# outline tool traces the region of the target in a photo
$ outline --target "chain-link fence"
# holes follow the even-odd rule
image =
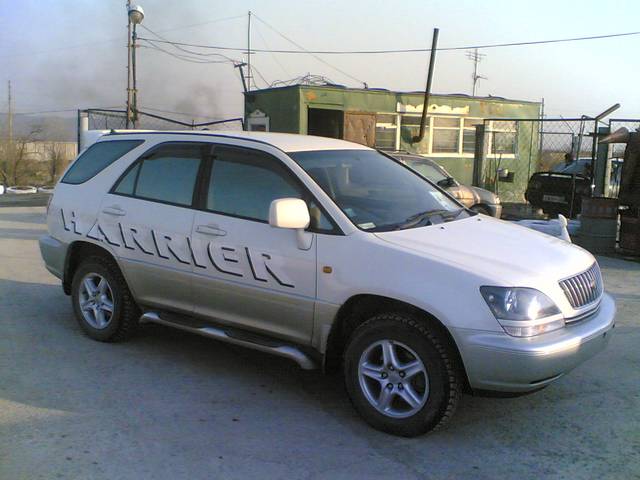
[[[138,118],[136,122],[136,129],[153,130],[202,130],[206,129],[217,130],[243,130],[243,118],[236,118],[217,120],[205,122],[196,122],[195,119],[190,121],[184,121],[162,116],[152,113],[142,111],[138,111]],[[127,113],[123,110],[99,109],[87,109],[78,112],[79,116],[87,116],[89,130],[94,130],[127,129]]]
[[[608,165],[607,174],[608,182],[606,196],[617,197],[619,193],[620,185],[622,178],[622,169],[626,145],[625,143],[611,143],[608,148]],[[636,119],[609,119],[609,132],[613,133],[621,128],[625,128],[630,132],[640,131],[640,120]]]
[[[525,203],[524,196],[529,179],[533,173],[541,171],[559,171],[569,167],[573,161],[573,169],[581,170],[575,174],[590,174],[590,164],[593,152],[593,137],[594,123],[593,119],[485,119],[483,127],[484,135],[480,159],[476,158],[476,168],[481,169],[477,180],[481,186],[498,194],[505,203]]]

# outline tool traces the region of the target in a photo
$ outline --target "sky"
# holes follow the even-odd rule
[[[429,48],[433,27],[440,28],[439,47],[553,39],[640,31],[640,1],[531,1],[336,0],[139,0],[145,11],[143,25],[172,41],[246,48],[247,39],[247,11],[253,11],[252,48],[297,49],[274,30],[309,50],[352,50]],[[126,96],[126,9],[124,0],[0,0],[0,111],[6,111],[6,81],[12,81],[15,112],[70,110],[60,114],[72,116],[77,108],[124,107]],[[640,35],[570,43],[486,49],[479,73],[488,78],[479,82],[478,94],[537,101],[544,98],[546,114],[552,117],[594,115],[616,103],[623,105],[615,117],[640,118],[639,58]],[[242,88],[237,69],[228,63],[190,64],[143,45],[138,51],[139,108],[181,112],[197,118],[228,118],[242,115]],[[362,86],[355,78],[373,87],[397,90],[424,90],[428,53],[377,55],[320,56],[328,65],[309,55],[257,53],[251,57],[257,70],[255,85],[261,88],[274,81],[290,79],[307,73],[323,75],[340,84],[357,87]],[[437,53],[433,90],[437,93],[471,93],[473,65],[462,51]],[[235,60],[247,59],[243,52],[224,52]],[[138,35],[148,37],[152,34],[140,29]]]

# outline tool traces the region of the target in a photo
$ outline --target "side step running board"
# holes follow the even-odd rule
[[[163,319],[156,312],[145,312],[140,319],[140,323],[154,323],[174,328],[237,345],[268,353],[293,360],[303,369],[310,370],[317,368],[316,363],[306,354],[296,347],[289,345],[281,344],[271,341],[260,342],[259,337],[255,336],[251,336],[246,339],[241,336],[214,326],[191,326],[176,322]]]

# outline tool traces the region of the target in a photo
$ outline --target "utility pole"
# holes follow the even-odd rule
[[[136,65],[136,41],[137,39],[136,26],[142,22],[144,18],[144,10],[138,5],[132,5],[130,0],[127,0],[128,27],[128,42],[127,49],[128,53],[127,80],[127,103],[126,126],[127,130],[131,124],[135,129],[137,126],[138,115],[137,102]]]
[[[472,96],[476,96],[477,87],[477,83],[479,79],[486,79],[488,78],[478,74],[478,65],[487,54],[480,54],[477,47],[472,51],[467,51],[466,55],[470,60],[474,62],[474,70],[472,76],[473,83]]]
[[[248,10],[247,38],[247,77],[248,91],[251,91],[251,84],[253,77],[251,67],[251,20],[252,12]]]
[[[7,117],[8,135],[7,137],[9,149],[10,149],[13,141],[13,122],[12,99],[11,86],[11,82],[9,79],[8,84],[8,108]]]
[[[131,22],[128,16],[127,29],[127,89],[126,112],[126,123],[125,128],[129,129],[132,118],[131,103]],[[131,6],[131,1],[127,0],[127,15],[130,10]]]
[[[243,93],[247,93],[248,92],[246,80],[243,69],[243,67],[247,66],[247,64],[243,62],[239,62],[241,63],[236,63],[234,64],[234,68],[238,68],[239,70],[242,83],[243,87]]]
[[[132,74],[132,100],[131,105],[132,119],[132,123],[134,130],[137,126],[138,115],[137,102],[137,88],[136,65],[136,44],[137,36],[136,29],[136,25],[134,22],[132,32],[131,58]]]

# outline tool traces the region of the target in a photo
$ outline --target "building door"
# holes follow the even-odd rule
[[[350,141],[371,147],[375,147],[375,133],[376,117],[375,113],[347,112],[344,115],[344,140]]]
[[[340,139],[343,138],[343,112],[340,110],[309,108],[308,111],[308,120],[307,133],[310,135],[320,136]]]

